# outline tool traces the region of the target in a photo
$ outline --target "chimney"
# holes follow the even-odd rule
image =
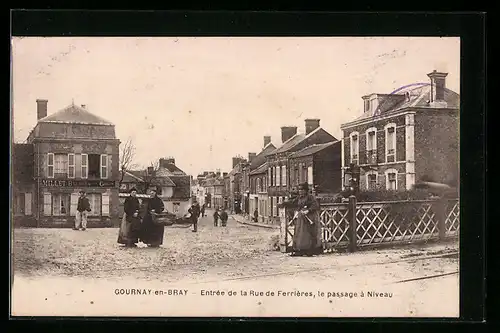
[[[223,177],[226,177],[228,174],[228,172],[223,172]]]
[[[47,108],[48,100],[41,99],[37,99],[36,101],[37,105],[37,120],[39,120],[47,116]]]
[[[264,147],[266,147],[270,142],[271,144],[271,136],[264,136]]]
[[[281,127],[282,136],[281,134],[282,142],[283,143],[295,135],[296,135],[297,131],[297,127],[293,126],[282,126],[284,127]]]
[[[248,156],[248,163],[251,163],[254,158],[255,158],[257,154],[255,153],[250,153],[249,151]]]
[[[431,84],[430,103],[434,103],[436,102],[441,103],[445,102],[446,77],[448,73],[439,72],[435,70],[431,73],[426,75],[430,78]]]
[[[221,176],[221,172],[219,171],[217,171],[216,174],[217,177],[220,177]]]
[[[152,175],[154,172],[154,167],[151,166],[147,168],[147,173],[148,175]]]
[[[306,119],[305,122],[305,134],[307,135],[318,128],[319,128],[320,124],[320,119]]]
[[[81,104],[81,108],[86,109],[86,105],[85,104]]]

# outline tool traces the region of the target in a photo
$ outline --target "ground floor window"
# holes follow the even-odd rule
[[[91,210],[88,214],[90,216],[100,216],[101,214],[101,194],[91,193],[93,194],[87,194],[87,197],[89,201]]]
[[[376,190],[377,186],[377,174],[375,173],[369,173],[366,175],[367,179],[367,189],[370,190]]]
[[[70,195],[65,193],[56,193],[52,194],[52,215],[55,216],[68,216],[70,212]]]

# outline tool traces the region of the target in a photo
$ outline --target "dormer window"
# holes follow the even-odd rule
[[[364,101],[364,112],[369,112],[370,108],[370,101],[366,99]]]

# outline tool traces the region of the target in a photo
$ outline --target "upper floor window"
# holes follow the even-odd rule
[[[76,178],[77,174],[77,166],[79,169],[78,176],[84,179],[89,178],[109,178],[109,159],[108,155],[92,154],[81,154],[77,160],[75,153],[66,154],[54,153],[47,153],[47,163],[46,174],[48,178],[61,177]]]
[[[385,141],[386,153],[385,151],[386,158],[386,162],[395,162],[396,160],[396,153],[395,155],[396,147],[396,125],[394,124],[388,124],[385,128]]]
[[[370,109],[370,101],[367,99],[365,99],[364,102],[364,112],[368,112]]]
[[[376,129],[372,128],[371,127],[368,131],[367,129],[366,140],[366,149],[368,153],[373,153],[376,149]]]
[[[356,164],[360,163],[359,162],[359,155],[358,157],[359,151],[359,134],[356,132],[354,132],[350,134],[350,162]]]
[[[68,154],[54,154],[54,171],[55,177],[66,177],[68,172]]]

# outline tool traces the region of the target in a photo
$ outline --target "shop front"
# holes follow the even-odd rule
[[[40,179],[38,183],[39,203],[38,211],[39,215],[39,227],[70,227],[74,226],[78,202],[79,194],[81,190],[85,191],[90,204],[91,210],[88,214],[88,227],[107,227],[115,225],[118,219],[118,209],[119,203],[117,182],[110,180],[70,180]]]

